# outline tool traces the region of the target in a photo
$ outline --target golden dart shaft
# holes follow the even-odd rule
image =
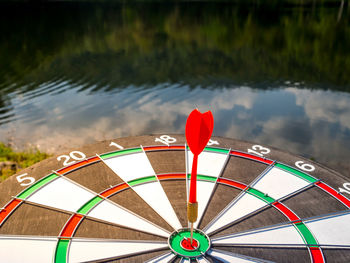
[[[191,235],[190,240],[192,246],[193,236],[193,228],[194,222],[196,222],[198,215],[198,203],[196,202],[194,203],[188,202],[187,207],[187,212],[188,220],[191,224]]]
[[[187,207],[187,212],[188,220],[191,224],[192,223],[196,222],[198,215],[198,204],[197,202],[195,203],[188,202]]]

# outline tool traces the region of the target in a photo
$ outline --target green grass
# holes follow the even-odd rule
[[[46,153],[40,152],[39,150],[35,149],[28,150],[19,152],[14,151],[12,148],[0,142],[0,182],[4,181],[7,178],[23,169],[32,165],[51,156]],[[4,165],[5,162],[8,165]]]

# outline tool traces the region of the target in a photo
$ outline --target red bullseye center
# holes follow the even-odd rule
[[[198,244],[199,245],[197,240],[195,239],[192,240],[192,245],[191,242],[190,238],[185,238],[181,240],[181,247],[186,250],[190,251],[195,250],[198,248]]]

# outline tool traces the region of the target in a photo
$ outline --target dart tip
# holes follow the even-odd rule
[[[191,246],[193,246],[193,225],[195,224],[191,223],[191,229],[190,242]]]

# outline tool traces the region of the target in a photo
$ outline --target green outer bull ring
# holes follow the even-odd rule
[[[168,244],[172,251],[177,255],[188,258],[196,258],[201,256],[206,253],[211,246],[211,242],[209,238],[205,233],[200,230],[196,229],[193,230],[193,239],[196,239],[198,243],[198,247],[196,249],[192,250],[188,250],[182,247],[181,245],[181,241],[185,238],[191,239],[190,238],[191,234],[190,232],[190,228],[182,228],[178,230],[173,232],[170,236],[168,240]]]

